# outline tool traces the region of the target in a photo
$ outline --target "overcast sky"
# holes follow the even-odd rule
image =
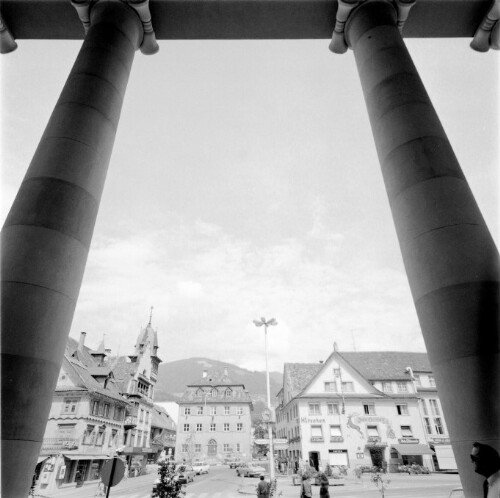
[[[107,347],[122,354],[130,354],[140,329],[148,323],[150,305],[154,306],[153,325],[158,331],[160,356],[165,362],[199,355],[262,371],[265,367],[263,329],[254,327],[252,319],[275,317],[280,325],[269,329],[270,368],[281,371],[285,361],[314,362],[327,358],[336,340],[340,349],[425,351],[392,221],[352,52],[340,56],[328,52],[328,41],[160,41],[160,52],[153,56],[136,55],[83,282],[70,334],[76,338],[86,330],[88,346],[97,346],[104,334]],[[468,39],[406,41],[497,244],[499,236],[498,199],[498,111],[499,65],[497,52],[482,54],[470,50]],[[82,42],[19,41],[18,51],[2,57],[2,223],[6,216]]]

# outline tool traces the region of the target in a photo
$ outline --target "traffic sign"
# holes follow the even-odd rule
[[[116,486],[122,479],[124,475],[125,471],[125,466],[124,461],[117,457],[115,457],[112,459],[107,461],[103,466],[100,475],[102,481],[106,486],[111,487]]]

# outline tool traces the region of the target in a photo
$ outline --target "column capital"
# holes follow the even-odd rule
[[[391,5],[394,8],[397,16],[395,21],[400,32],[402,34],[404,25],[408,17],[410,9],[412,8],[416,0],[338,0],[338,6],[335,26],[329,48],[333,53],[342,54],[348,51],[349,45],[346,35],[346,24],[355,11],[362,8],[364,5],[378,3]]]
[[[495,0],[495,1],[486,15],[483,19],[475,34],[470,46],[474,50],[481,52],[485,52],[492,48],[498,50],[500,49],[500,0]]]
[[[151,55],[157,53],[159,48],[152,25],[151,15],[149,7],[149,0],[70,0],[78,15],[82,23],[86,35],[91,24],[91,10],[98,2],[111,1],[119,2],[128,6],[135,11],[142,24],[143,30],[143,38],[139,48],[144,55]]]

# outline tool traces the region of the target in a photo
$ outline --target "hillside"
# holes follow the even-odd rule
[[[191,358],[172,362],[162,363],[159,367],[158,380],[155,389],[155,401],[159,402],[166,401],[174,401],[180,398],[187,385],[193,383],[202,378],[203,370],[212,371],[221,371],[226,367],[232,381],[239,384],[243,384],[250,394],[254,402],[261,401],[266,402],[266,377],[264,372],[246,370],[232,364],[206,358]],[[276,404],[275,398],[282,385],[282,374],[278,372],[270,372],[270,388],[272,405]],[[256,403],[259,408],[260,403]]]

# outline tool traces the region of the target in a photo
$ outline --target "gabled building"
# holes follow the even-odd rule
[[[351,468],[358,466],[377,466],[395,472],[400,464],[419,463],[435,469],[434,453],[429,444],[433,431],[442,431],[439,437],[447,437],[444,418],[435,416],[426,426],[424,406],[431,410],[431,401],[421,401],[425,397],[419,392],[415,375],[420,375],[422,379],[433,379],[427,358],[424,353],[403,353],[393,352],[341,353],[335,350],[324,362],[313,364],[289,363],[284,365],[283,386],[278,395],[279,403],[276,413],[278,438],[287,438],[289,449],[280,451],[280,457],[285,458],[296,468],[307,463],[317,469],[332,466]],[[438,414],[439,402],[435,391],[430,391],[432,404]]]
[[[164,455],[173,457],[175,452],[176,429],[177,427],[174,421],[163,407],[156,405],[153,406],[150,439],[150,445],[151,451],[148,456],[148,459],[151,463],[156,462],[159,457]]]
[[[210,373],[204,371],[201,379],[187,386],[182,398],[178,403],[179,407],[175,452],[176,458],[188,461],[203,460],[213,463],[235,458],[251,459],[251,413],[253,406],[250,396],[244,385],[234,382],[229,378],[227,368],[223,371]]]
[[[157,332],[153,329],[150,316],[149,322],[145,328],[140,331],[135,347],[134,353],[128,357],[122,356],[112,359],[112,370],[120,392],[127,399],[129,406],[124,424],[124,443],[121,451],[126,458],[131,476],[139,475],[145,468],[150,453],[155,453],[150,446],[153,414],[154,387],[157,381],[159,364],[162,360],[158,356],[158,348]]]
[[[38,474],[40,491],[44,493],[63,487],[74,487],[77,483],[97,480],[104,461],[113,456],[123,443],[125,414],[129,406],[126,399],[122,397],[106,358],[108,354],[103,343],[94,351],[85,346],[86,333],[82,331],[79,342],[69,337],[67,344],[46,428],[39,459],[40,465]]]

